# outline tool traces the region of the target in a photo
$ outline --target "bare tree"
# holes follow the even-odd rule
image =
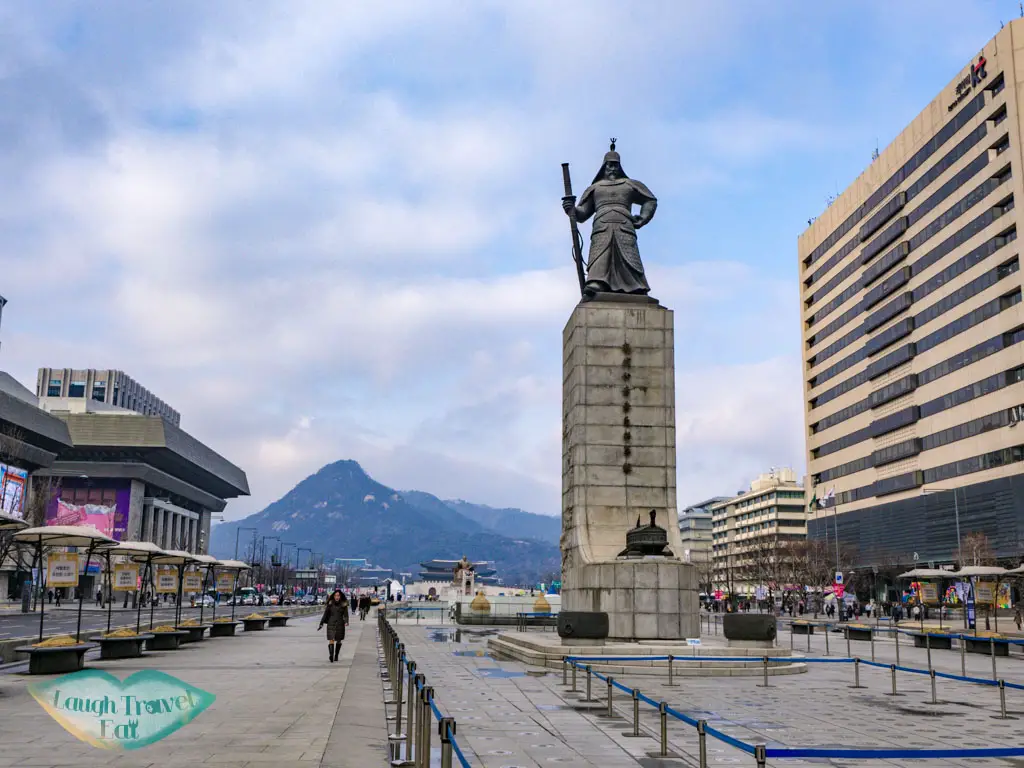
[[[974,531],[967,534],[963,537],[961,545],[954,554],[960,568],[967,566],[987,566],[996,564],[996,557],[986,533]]]

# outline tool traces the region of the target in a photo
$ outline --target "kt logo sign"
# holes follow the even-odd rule
[[[986,67],[987,61],[983,55],[978,58],[977,63],[971,65],[971,86],[974,87],[980,84],[981,81],[986,78],[987,74],[985,67]]]

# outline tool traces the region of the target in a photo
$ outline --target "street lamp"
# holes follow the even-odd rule
[[[254,547],[253,556],[255,559],[255,542],[257,529],[254,527],[241,527],[236,529],[236,540],[234,554],[234,559],[238,560],[239,534],[242,530],[253,531],[253,541]]]
[[[260,540],[260,551],[259,564],[261,581],[265,581],[265,574],[263,561],[266,555],[266,540],[276,541],[280,541],[279,536],[263,536]]]

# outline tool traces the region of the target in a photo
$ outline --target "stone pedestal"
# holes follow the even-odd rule
[[[562,610],[608,612],[610,638],[618,640],[674,640],[700,636],[697,576],[694,567],[679,560],[683,547],[679,536],[675,482],[676,478],[673,313],[651,300],[617,297],[579,303],[563,331],[563,530],[561,542],[563,566]],[[627,534],[640,516],[645,523],[650,509],[657,511],[657,524],[666,529],[673,558],[619,559]]]

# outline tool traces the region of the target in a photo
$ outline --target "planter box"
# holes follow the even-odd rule
[[[767,614],[752,614],[726,613],[722,620],[723,633],[727,640],[734,641],[772,643],[775,639],[777,633],[776,616]]]
[[[808,623],[792,622],[792,633],[802,635],[814,634],[815,625]]]
[[[177,627],[178,630],[186,632],[186,636],[181,639],[181,643],[189,643],[202,641],[205,636],[205,631],[210,625],[199,625],[197,626],[181,626]]]
[[[287,622],[290,616],[279,617],[271,616],[269,619],[269,627],[283,627],[287,626]]]
[[[155,651],[178,650],[182,637],[188,634],[186,631],[169,632],[153,633],[153,636],[145,642],[146,650]]]
[[[927,633],[913,633],[915,647],[924,648],[928,647],[938,650],[952,650],[952,637],[931,635]]]
[[[214,622],[210,627],[210,637],[224,637],[235,636],[235,632],[237,627],[237,622],[231,621],[229,622]]]
[[[858,627],[848,626],[847,628],[848,636],[851,641],[864,641],[871,642],[873,635],[873,628],[867,627]]]
[[[84,655],[86,651],[96,647],[93,643],[82,643],[74,646],[43,648],[37,648],[30,646],[25,646],[15,649],[21,653],[26,653],[30,655],[29,664],[29,675],[42,675],[63,674],[81,670],[84,666]]]
[[[142,644],[154,636],[150,634],[141,634],[135,637],[115,638],[106,638],[100,637],[95,640],[100,646],[100,659],[111,659],[134,658],[142,656]]]
[[[962,640],[965,644],[967,653],[973,653],[989,655],[1004,656],[1009,656],[1009,643],[1004,640],[997,639],[993,642],[989,637],[975,637],[964,635]]]
[[[245,632],[260,631],[264,630],[268,619],[264,618],[259,619],[242,619]]]

